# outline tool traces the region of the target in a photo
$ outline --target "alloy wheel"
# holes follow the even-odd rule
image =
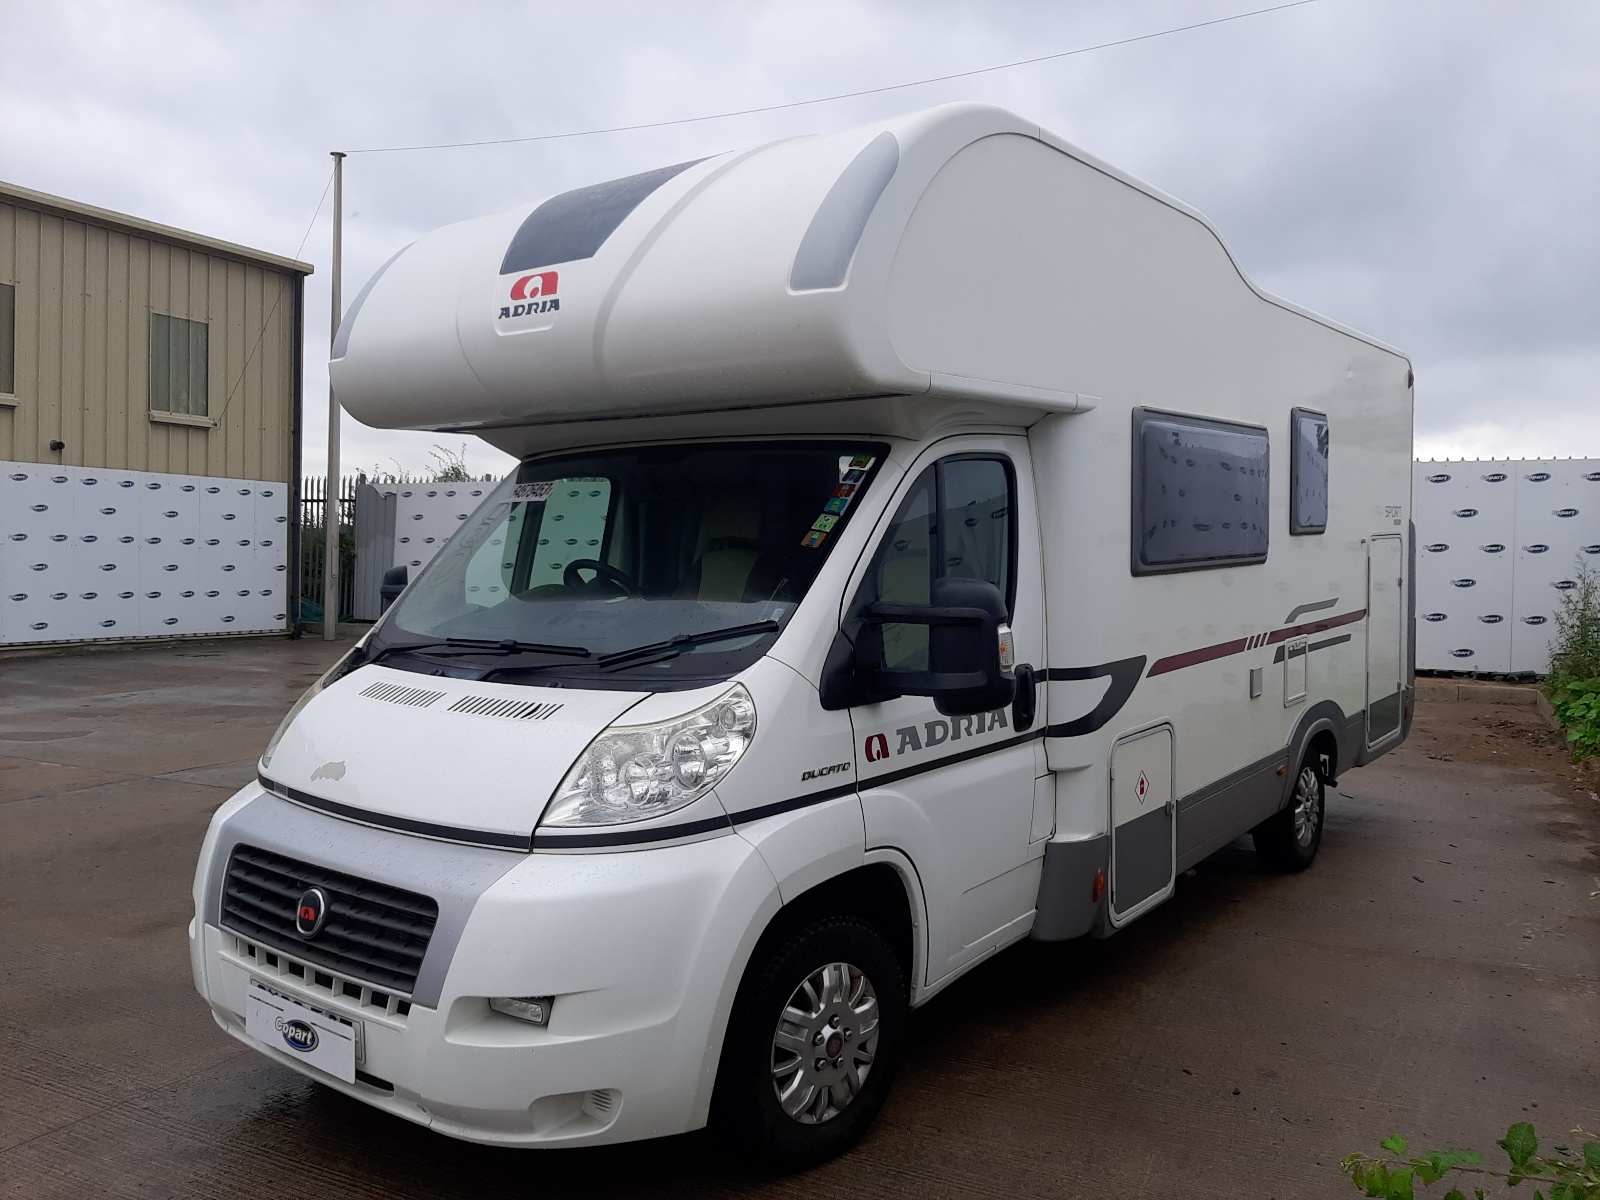
[[[823,1124],[847,1108],[858,1097],[872,1068],[878,1044],[879,1014],[877,995],[868,977],[858,968],[842,961],[824,965],[807,976],[791,995],[779,1019],[771,1046],[771,1071],[776,1096],[784,1112],[795,1121],[810,1125]]]
[[[1293,801],[1294,837],[1301,848],[1310,848],[1321,819],[1322,791],[1320,780],[1314,768],[1308,765],[1303,767],[1297,779]]]

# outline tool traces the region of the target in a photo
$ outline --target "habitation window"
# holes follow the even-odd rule
[[[1291,443],[1290,447],[1291,493],[1290,534],[1297,535],[1322,533],[1326,530],[1329,502],[1329,425],[1325,414],[1295,407],[1291,412]]]
[[[13,285],[0,284],[0,395],[10,395],[15,393],[15,289]]]
[[[1255,426],[1136,408],[1133,414],[1132,571],[1136,575],[1264,562],[1268,549],[1269,478],[1269,438],[1266,430]]]
[[[209,417],[208,384],[208,327],[205,323],[152,313],[150,327],[149,404],[150,410],[200,417]]]

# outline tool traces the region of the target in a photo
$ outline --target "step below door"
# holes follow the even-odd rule
[[[1112,756],[1110,789],[1112,833],[1111,916],[1116,925],[1167,897],[1172,891],[1175,861],[1173,734],[1170,725],[1162,725],[1124,737],[1115,745]]]

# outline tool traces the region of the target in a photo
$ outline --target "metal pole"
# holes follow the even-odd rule
[[[340,425],[341,409],[334,393],[330,377],[328,403],[327,482],[325,491],[324,584],[324,641],[336,640],[340,595]],[[331,281],[330,356],[342,317],[342,167],[345,156],[344,152],[331,152],[334,163],[334,212]]]

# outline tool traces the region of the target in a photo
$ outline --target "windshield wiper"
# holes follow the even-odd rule
[[[511,639],[485,639],[452,637],[441,640],[407,644],[393,644],[382,647],[379,657],[390,653],[419,651],[431,656],[442,657],[472,654],[495,653],[506,655],[525,652],[532,652],[581,658],[590,658],[591,652],[586,647],[528,642]]]
[[[777,631],[780,627],[777,621],[769,619],[743,625],[680,635],[668,639],[602,655],[595,660],[601,668],[610,668],[653,656],[672,657],[694,646]]]

